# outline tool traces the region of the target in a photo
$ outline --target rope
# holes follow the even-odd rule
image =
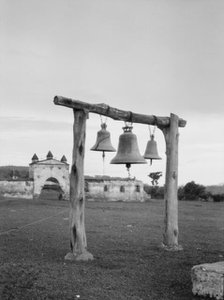
[[[107,121],[107,117],[105,117],[105,121],[103,123],[103,119],[101,114],[100,116],[101,124],[105,123],[106,125]]]
[[[14,231],[18,231],[32,225],[43,222],[44,221],[50,219],[63,213],[67,211],[67,210],[68,209],[64,210],[61,212],[59,212],[59,213],[49,217],[38,220],[22,226],[17,228],[13,228],[6,231],[0,232],[0,236],[6,234],[7,234]]]
[[[104,150],[102,154],[103,166],[103,177],[105,174],[105,154]]]
[[[154,136],[155,135],[156,125],[154,125],[153,129],[153,133],[152,133],[150,125],[148,125],[150,136],[151,138],[152,134]]]

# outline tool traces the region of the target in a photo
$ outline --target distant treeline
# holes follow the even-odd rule
[[[0,179],[1,181],[5,180],[9,181],[14,180],[28,180],[29,178],[29,167],[23,166],[0,166]]]
[[[190,181],[192,182],[189,182],[185,185],[179,187],[178,190],[178,199],[181,200],[185,200],[196,201],[194,200],[210,201],[219,202],[224,201],[224,185],[218,186],[206,186],[208,187],[198,184],[197,185],[194,181]],[[164,186],[151,186],[145,183],[144,188],[145,192],[151,196],[151,198],[156,199],[163,199],[164,197]]]
[[[29,167],[23,166],[0,166],[0,180],[5,180],[9,181],[14,180],[28,180],[29,178]],[[117,177],[113,177],[105,175],[97,175],[93,176],[85,175],[85,180],[90,181],[96,181],[98,182],[106,180],[114,180],[125,181],[129,180],[129,178]],[[132,178],[132,180],[135,180],[137,178]]]

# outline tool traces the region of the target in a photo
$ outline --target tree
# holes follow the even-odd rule
[[[178,196],[180,200],[194,200],[203,199],[207,199],[206,187],[202,185],[198,184],[197,185],[194,181],[190,181],[192,182],[188,182],[185,186],[179,188],[178,192]]]
[[[149,195],[150,195],[152,199],[163,199],[164,197],[164,187],[162,186],[151,186],[147,184],[144,184],[144,191]]]

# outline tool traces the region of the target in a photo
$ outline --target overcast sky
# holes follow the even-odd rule
[[[179,184],[184,184],[192,180],[205,185],[224,183],[224,82],[224,0],[42,0],[0,0],[0,34],[1,38],[0,57],[0,165],[28,165],[35,152],[40,159],[44,158],[49,150],[60,160],[64,153],[71,165],[73,113],[71,109],[54,105],[52,100],[56,94],[93,103],[104,103],[117,108],[150,115],[167,116],[172,112],[187,121],[187,127],[180,128],[179,151]],[[87,130],[85,160],[85,175],[103,174],[102,154],[89,150],[95,142],[97,132],[100,128],[100,119],[98,115],[90,114],[87,123]],[[130,174],[150,184],[148,173],[158,171],[164,172],[159,184],[165,183],[165,142],[161,131],[157,128],[155,135],[160,155],[163,159],[150,165],[133,165]],[[144,153],[150,130],[146,125],[134,124],[133,132],[137,135],[140,151]],[[113,176],[128,176],[124,165],[113,165],[109,163],[115,154],[106,155],[105,174]],[[122,132],[123,123],[108,119],[107,123],[113,145],[116,149],[119,136]]]

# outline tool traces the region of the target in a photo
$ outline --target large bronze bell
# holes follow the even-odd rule
[[[130,168],[131,164],[140,164],[147,163],[145,159],[141,155],[139,151],[137,140],[137,136],[136,135],[132,133],[132,126],[125,126],[124,128],[123,126],[124,133],[120,135],[119,140],[118,148],[116,156],[112,159],[110,163],[113,164],[125,164],[128,170]]]
[[[104,155],[104,152],[114,152],[117,150],[112,146],[110,138],[110,132],[106,130],[107,125],[105,124],[107,123],[102,123],[101,126],[101,130],[97,132],[97,137],[96,142],[92,148],[90,149],[93,151],[102,151]]]
[[[144,154],[144,158],[146,159],[150,159],[152,165],[152,160],[158,160],[162,159],[158,154],[157,144],[155,140],[154,139],[154,135],[152,135],[154,134],[150,135],[150,139],[147,144],[146,149]]]

